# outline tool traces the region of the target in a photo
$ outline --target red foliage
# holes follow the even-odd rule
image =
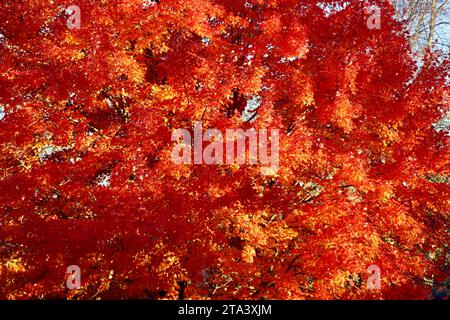
[[[448,271],[448,222],[450,191],[447,177],[450,173],[449,138],[444,131],[436,131],[433,125],[449,110],[449,63],[429,55],[418,71],[400,24],[391,18],[392,8],[386,1],[374,1],[382,10],[382,29],[367,29],[365,1],[350,1],[346,8],[328,15],[318,6],[332,1],[254,0],[161,0],[146,8],[141,0],[77,1],[81,9],[81,29],[66,28],[68,1],[4,0],[0,5],[0,105],[5,112],[0,124],[0,298],[15,299],[42,298],[169,298],[201,299],[369,299],[430,298],[433,291],[444,287]],[[259,165],[175,165],[171,160],[171,132],[177,128],[189,128],[201,119],[205,128],[280,128],[280,169],[275,175],[261,175]],[[65,287],[65,272],[68,265],[80,265],[82,289],[70,291]],[[374,264],[381,268],[381,290],[367,290],[367,267]],[[253,122],[247,123],[241,115],[248,101],[257,96],[261,102]]]

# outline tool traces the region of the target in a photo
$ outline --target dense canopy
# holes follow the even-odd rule
[[[450,153],[448,132],[434,128],[449,109],[449,61],[430,53],[418,64],[411,53],[403,26],[392,18],[393,9],[388,1],[347,1],[339,7],[332,1],[294,0],[100,0],[79,0],[81,28],[68,28],[71,1],[3,0],[0,5],[0,298],[13,299],[46,298],[92,299],[135,298],[162,299],[367,299],[430,298],[445,292],[448,273],[448,236]],[[201,121],[204,129],[280,129],[279,170],[262,175],[259,164],[176,164],[171,159],[173,129],[192,129],[195,121]],[[77,264],[81,270],[81,289],[69,290],[66,286],[66,267]],[[379,267],[382,287],[376,290],[367,286],[371,264]],[[368,28],[372,5],[377,5],[381,14],[380,28]]]

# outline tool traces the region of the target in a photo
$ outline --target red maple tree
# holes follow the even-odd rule
[[[81,28],[67,28],[69,0],[3,0],[0,5],[0,143],[0,298],[13,299],[45,298],[258,299],[366,299],[428,298],[445,289],[448,273],[448,234],[450,154],[448,134],[433,127],[449,109],[449,61],[430,54],[419,65],[412,56],[401,24],[393,19],[393,9],[387,1],[346,1],[346,6],[333,6],[334,1],[252,0],[168,0],[154,1],[128,0],[76,1],[81,10]],[[263,176],[258,165],[175,165],[171,160],[173,129],[192,128],[194,121],[202,121],[204,129],[280,128],[280,170]],[[82,288],[73,291],[66,287],[66,267],[80,265]],[[367,28],[367,7],[373,3],[381,9],[381,28]],[[379,266],[381,288],[368,288],[368,266]]]

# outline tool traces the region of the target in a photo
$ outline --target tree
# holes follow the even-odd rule
[[[386,1],[348,1],[347,6],[333,9],[332,1],[253,0],[193,1],[167,0],[147,2],[132,0],[77,1],[81,11],[81,28],[66,28],[68,1],[6,0],[0,5],[0,104],[4,112],[0,125],[1,154],[0,207],[0,297],[10,299],[43,298],[105,299],[118,298],[362,299],[430,298],[445,289],[448,266],[448,221],[450,194],[448,182],[430,177],[449,177],[449,133],[433,127],[449,109],[449,62],[428,54],[418,75],[401,22],[392,19],[394,8]],[[179,165],[171,162],[172,132],[179,127],[192,130],[194,121],[202,121],[203,129],[280,128],[280,170],[262,176],[259,165]],[[68,290],[64,273],[71,264],[81,269],[81,289]],[[367,28],[368,4],[381,7],[381,29]],[[368,267],[374,265],[381,271],[381,289],[370,289]]]
[[[448,21],[449,13],[449,6],[450,2],[447,0],[394,0],[392,2],[397,9],[396,18],[405,21],[406,25],[410,33],[410,45],[417,51],[422,52],[426,49],[433,49],[434,44],[448,54],[449,47],[448,38],[448,32],[444,32],[450,25]]]

